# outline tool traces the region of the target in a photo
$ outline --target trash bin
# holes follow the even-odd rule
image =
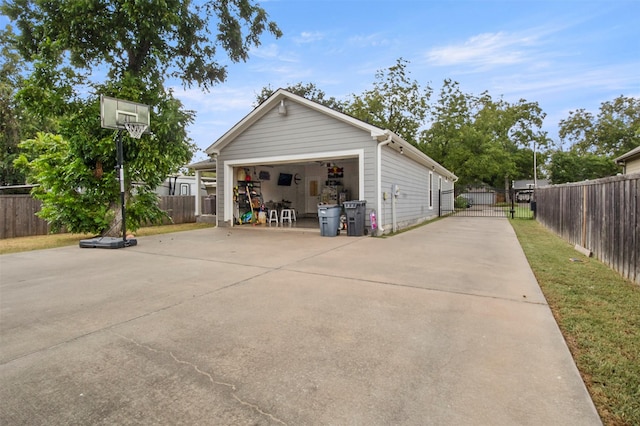
[[[202,212],[202,214],[209,215],[215,215],[216,213],[216,196],[214,195],[212,196],[208,196],[203,199]]]
[[[339,235],[340,219],[340,215],[341,209],[339,205],[320,204],[318,207],[318,213],[321,236],[333,237]]]
[[[365,229],[365,219],[366,201],[362,200],[356,201],[347,201],[343,203],[344,208],[347,216],[347,236],[363,236]]]

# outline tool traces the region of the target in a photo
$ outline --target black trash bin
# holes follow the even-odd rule
[[[318,207],[318,214],[321,236],[335,237],[339,234],[340,220],[340,215],[341,209],[339,205],[320,204]]]
[[[365,223],[366,201],[362,200],[356,201],[347,201],[342,204],[344,208],[347,216],[347,236],[363,236],[365,231]]]

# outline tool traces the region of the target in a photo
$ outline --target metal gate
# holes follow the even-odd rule
[[[513,189],[509,190],[494,188],[487,188],[482,190],[458,191],[451,190],[439,191],[440,216],[469,217],[492,217],[533,218],[535,203],[532,196],[524,197],[520,197]]]

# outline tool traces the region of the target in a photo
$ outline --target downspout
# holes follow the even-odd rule
[[[382,150],[382,146],[387,145],[392,142],[393,134],[386,129],[384,133],[388,135],[387,139],[383,141],[378,143],[377,148],[377,189],[378,187],[377,202],[378,228],[381,233],[385,232],[382,226],[383,221],[382,218],[382,185],[381,171],[382,161],[381,156]]]

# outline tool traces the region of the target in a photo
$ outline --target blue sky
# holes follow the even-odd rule
[[[581,108],[597,113],[600,104],[621,95],[640,97],[640,1],[602,1],[552,0],[522,1],[452,0],[448,1],[422,0],[369,1],[359,0],[272,0],[259,2],[285,33],[280,39],[264,36],[261,47],[252,50],[249,62],[230,65],[228,81],[205,94],[197,89],[184,91],[178,86],[176,92],[186,106],[198,113],[195,124],[190,127],[190,135],[203,150],[252,110],[256,95],[268,84],[274,89],[299,82],[312,82],[329,96],[343,99],[371,88],[376,70],[389,68],[401,57],[409,61],[408,70],[421,85],[431,85],[437,93],[446,77],[458,81],[464,93],[478,94],[486,90],[495,98],[502,96],[511,103],[519,100],[536,101],[547,114],[544,129],[557,141],[557,123],[571,111]]]

